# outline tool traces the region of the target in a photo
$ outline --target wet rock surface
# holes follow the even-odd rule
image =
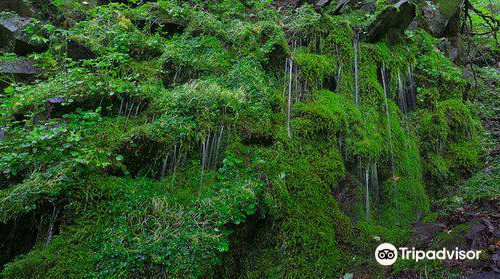
[[[32,53],[38,53],[42,52],[46,50],[46,46],[43,44],[35,42],[30,39],[28,34],[24,30],[30,23],[32,19],[16,16],[5,16],[0,18],[0,37],[3,39],[0,43],[0,52],[13,52],[19,55],[23,56]]]
[[[4,0],[0,1],[0,11],[7,11],[14,12],[23,17],[29,17],[33,16],[34,12],[31,6],[27,1],[23,0]]]
[[[22,57],[18,57],[13,59],[9,60],[0,61],[0,92],[4,90],[8,85],[9,81],[23,81],[30,82],[34,80],[40,73],[41,75],[41,70],[36,67],[34,63],[30,60]]]
[[[89,48],[82,44],[82,43],[72,39],[68,39],[67,42],[67,57],[76,60],[92,59],[96,57],[96,54]]]
[[[16,58],[11,60],[8,60],[0,61],[0,74],[26,75],[37,75],[41,73],[41,72],[35,65],[31,60],[21,57]]]
[[[416,6],[411,1],[403,0],[388,8],[378,15],[376,20],[374,22],[366,31],[366,40],[373,43],[387,37],[391,40],[397,39],[403,31],[409,27],[416,15]]]
[[[456,35],[459,25],[461,6],[462,1],[456,0],[436,0],[432,1],[422,1],[420,16],[421,14],[420,26],[432,35],[436,37],[451,36]]]
[[[464,275],[456,278],[500,278],[500,200],[496,200],[470,206],[459,208],[445,216],[439,217],[435,223],[419,223],[414,225],[412,229],[412,234],[409,240],[406,244],[407,247],[415,247],[422,250],[435,250],[444,248],[453,249],[456,247],[463,250],[474,250],[483,251],[482,254],[483,259],[479,261],[455,261],[451,260],[442,262],[445,266],[453,268],[460,271]],[[403,272],[392,278],[413,278],[407,272]]]

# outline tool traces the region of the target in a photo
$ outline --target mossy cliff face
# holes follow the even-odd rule
[[[458,69],[434,47],[438,43],[423,30],[406,31],[398,41],[363,42],[362,32],[387,6],[378,2],[370,15],[355,8],[342,15],[333,15],[332,4],[319,11],[309,4],[290,10],[275,7],[268,1],[160,1],[134,5],[113,4],[98,6],[69,1],[53,1],[68,22],[57,27],[39,22],[35,37],[46,42],[49,50],[33,57],[46,73],[36,82],[26,84],[13,79],[0,98],[1,129],[0,144],[0,223],[13,227],[12,234],[33,227],[29,241],[22,242],[7,236],[0,239],[9,252],[2,260],[2,278],[311,278],[334,278],[367,265],[384,274],[370,257],[377,242],[374,237],[397,244],[405,240],[410,225],[429,212],[430,199],[470,175],[480,160],[479,126],[471,104],[460,101],[465,84]],[[78,43],[90,57],[66,58],[72,49],[68,39]],[[7,53],[1,59],[13,59]]]

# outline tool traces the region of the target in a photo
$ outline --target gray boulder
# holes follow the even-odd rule
[[[14,12],[20,16],[25,17],[31,17],[35,14],[34,13],[32,6],[27,1],[21,0],[1,0],[0,3],[0,11],[9,11]]]
[[[369,42],[375,42],[387,37],[391,40],[394,40],[398,38],[402,32],[408,28],[416,16],[416,6],[409,0],[402,0],[397,3],[392,5],[379,14],[371,26],[365,31],[365,39]]]
[[[67,57],[77,61],[80,60],[92,59],[96,57],[96,54],[89,48],[80,42],[76,40],[72,39],[68,39],[67,42]]]
[[[460,17],[462,1],[460,0],[435,0],[429,1],[421,1],[421,17],[419,21],[420,27],[424,29],[436,38],[440,38],[445,36],[449,37],[457,35],[460,27]]]
[[[25,33],[24,30],[28,25],[31,21],[31,19],[12,15],[10,16],[0,17],[0,38],[2,39],[0,42],[0,53],[13,52],[19,55],[23,56],[32,53],[37,53],[42,52],[46,50],[46,46],[43,44],[29,41],[29,35]]]
[[[20,81],[26,82],[30,82],[36,79],[36,77],[42,73],[40,69],[30,60],[23,57],[17,57],[12,59],[6,60],[0,60],[0,91],[2,91],[8,86],[9,82]]]

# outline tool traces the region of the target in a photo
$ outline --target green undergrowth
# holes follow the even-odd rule
[[[164,1],[101,5],[54,1],[70,21],[67,26],[44,25],[49,50],[31,56],[45,71],[38,81],[24,83],[15,79],[0,96],[0,223],[10,225],[48,208],[60,208],[56,232],[26,249],[26,253],[12,253],[0,274],[1,278],[311,278],[336,278],[348,273],[382,277],[385,271],[370,257],[379,242],[403,243],[413,222],[421,220],[429,211],[431,200],[471,175],[481,161],[481,129],[474,104],[461,101],[465,83],[458,68],[436,49],[437,41],[421,30],[407,31],[402,41],[369,43],[357,39],[354,30],[374,18],[356,10],[341,16],[332,15],[330,7],[321,12],[308,3],[294,10],[276,10],[270,1]],[[409,84],[410,69],[414,73],[417,110],[400,108],[400,88]],[[94,54],[81,60],[67,58],[68,39],[75,40]],[[353,58],[358,61],[358,84],[354,86]],[[375,14],[388,7],[378,2]],[[289,124],[287,117],[289,100],[291,105]],[[367,267],[376,271],[368,275]]]

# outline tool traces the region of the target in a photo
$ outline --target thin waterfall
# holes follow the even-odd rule
[[[124,97],[121,101],[120,108],[119,109],[118,116],[120,116],[122,112],[123,107],[125,99]]]
[[[370,222],[370,192],[369,181],[370,183],[369,176],[369,165],[367,165],[365,175],[365,194],[366,198],[365,202],[366,212],[366,221],[369,222]]]
[[[50,221],[49,222],[49,226],[47,235],[45,243],[46,245],[49,244],[52,239],[54,232],[56,219],[58,214],[57,208],[54,204],[53,210]]]
[[[212,132],[208,132],[205,139],[201,141],[201,146],[202,152],[201,159],[201,163],[202,171],[201,169],[202,178],[206,170],[214,169],[218,169],[218,163],[221,149],[223,148],[223,144],[224,138],[230,138],[230,125],[228,128],[229,132],[227,136],[225,136],[224,129],[225,129],[224,125],[220,125],[220,129],[216,129]],[[180,150],[174,154],[181,154]],[[184,157],[187,155],[185,153]],[[185,158],[182,160],[185,161]]]
[[[174,173],[177,167],[177,143],[175,143],[174,148],[171,164],[170,166],[170,170]]]
[[[217,166],[218,158],[220,147],[221,141],[223,134],[224,127],[222,124],[220,131],[216,146],[216,151],[215,153],[214,166],[218,167]]]
[[[405,116],[409,115],[408,114],[408,108],[406,99],[406,95],[404,89],[403,83],[400,72],[398,70],[398,86],[399,100],[399,104],[401,109],[404,113]]]
[[[210,143],[209,141],[209,148],[207,164],[207,169],[211,169],[212,165],[212,160],[215,155],[214,153],[215,149],[215,145],[217,140],[217,130],[215,130],[212,139]]]
[[[168,161],[169,155],[168,153],[166,156],[165,154],[165,157],[163,161],[161,175],[161,177],[164,177],[166,174],[166,169]]]
[[[207,158],[209,146],[210,140],[210,132],[209,132],[205,140],[202,140],[202,164],[201,177],[203,178],[207,162]]]
[[[356,106],[360,107],[359,106],[359,98],[358,79],[359,79],[358,72],[358,39],[357,35],[356,35],[353,42],[354,54],[354,98]]]
[[[139,113],[140,107],[142,104],[142,102],[139,102],[138,106],[136,108],[135,115],[133,116],[137,117]]]
[[[394,178],[395,176],[395,164],[393,147],[392,132],[390,120],[390,114],[388,102],[388,93],[385,74],[385,62],[382,67],[382,78],[384,94],[384,100],[387,119],[387,125],[389,138],[390,148],[391,161],[392,169],[392,174]]]
[[[415,110],[417,108],[416,105],[416,93],[414,80],[413,75],[413,69],[411,65],[409,67],[408,65],[409,91],[410,96],[409,101],[409,107],[411,110]]]

